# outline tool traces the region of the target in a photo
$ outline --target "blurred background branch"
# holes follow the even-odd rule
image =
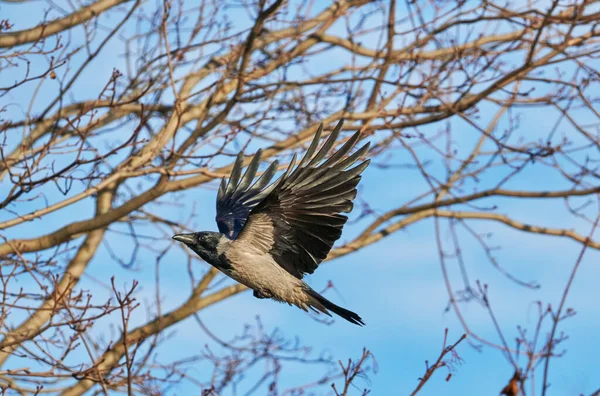
[[[495,388],[482,391],[498,393],[512,374],[504,394],[544,394],[552,391],[550,361],[565,354],[556,348],[568,339],[561,326],[576,312],[564,304],[570,287],[510,307],[513,317],[491,309],[490,289],[540,291],[535,269],[560,272],[560,282],[587,268],[580,258],[570,272],[575,253],[547,264],[540,257],[554,249],[589,249],[593,259],[600,245],[593,226],[598,217],[600,126],[598,103],[600,36],[597,4],[586,0],[541,2],[389,1],[345,0],[321,2],[298,0],[167,1],[158,2],[102,0],[90,3],[59,1],[0,3],[0,248],[2,293],[0,305],[0,388],[18,393],[80,395],[90,390],[97,393],[162,394],[185,392],[300,395],[320,391],[342,394],[369,394],[368,373],[374,373],[377,330],[391,315],[413,324],[417,319],[394,313],[400,306],[416,304],[418,297],[401,294],[412,266],[393,273],[386,261],[407,263],[408,240],[422,234],[424,248],[417,253],[436,265],[427,274],[441,294],[426,300],[429,308],[450,311],[453,336],[467,333],[467,343],[476,351],[499,351],[506,366]],[[288,163],[293,153],[303,151],[322,121],[326,135],[342,116],[347,136],[359,128],[372,144],[370,166],[349,227],[328,259],[341,259],[331,266],[362,274],[354,297],[373,315],[365,330],[373,339],[348,330],[358,341],[346,355],[314,352],[315,338],[296,326],[263,324],[265,313],[278,308],[259,301],[263,316],[248,320],[249,308],[236,308],[244,286],[231,284],[216,271],[171,242],[170,236],[183,230],[213,229],[215,182],[228,173],[239,150],[249,156],[262,147],[264,160]],[[389,271],[395,297],[379,301],[372,294],[377,273]],[[438,362],[427,368],[415,392],[436,379],[432,374],[463,339],[448,347],[446,335]],[[503,259],[496,242],[505,232],[514,235],[511,251],[534,260]],[[192,326],[196,349],[179,348],[174,334]],[[307,329],[332,323],[293,312]],[[216,311],[234,310],[237,317],[203,322]],[[474,307],[483,311],[488,330],[472,324]],[[410,394],[415,384],[395,383],[394,394]],[[517,312],[529,312],[532,305],[538,311],[526,327]],[[420,355],[411,360],[415,379],[421,374]],[[471,376],[467,358],[462,377]],[[391,245],[393,254],[376,255]],[[534,381],[543,365],[543,380]]]

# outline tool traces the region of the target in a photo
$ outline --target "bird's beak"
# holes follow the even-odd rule
[[[193,244],[195,241],[195,237],[194,239],[193,234],[176,234],[171,238],[177,241],[185,243],[186,245]]]

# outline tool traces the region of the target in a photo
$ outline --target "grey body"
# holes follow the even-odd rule
[[[242,241],[229,241],[226,237],[222,237],[223,243],[219,245],[219,249],[228,262],[232,263],[231,268],[222,270],[226,275],[254,290],[258,295],[297,306],[306,311],[309,306],[310,299],[305,290],[310,289],[305,282],[293,276],[274,261],[270,255],[257,249],[255,245]]]
[[[231,278],[255,291],[259,296],[294,305],[306,311],[312,306],[318,307],[320,304],[311,295],[314,291],[303,281],[293,276],[274,260],[269,252],[274,241],[270,238],[273,228],[267,216],[260,216],[262,221],[256,226],[262,228],[261,238],[255,238],[251,235],[242,233],[238,239],[232,241],[222,234],[214,232],[203,232],[187,234],[178,234],[173,238],[186,244],[207,262]]]
[[[229,276],[254,290],[258,295],[297,306],[305,311],[310,307],[311,297],[306,292],[311,289],[306,283],[291,274],[275,261],[269,252],[275,242],[272,236],[274,229],[273,224],[267,215],[259,214],[249,220],[248,225],[254,232],[242,232],[236,240],[227,242],[227,238],[221,238],[221,242],[217,247],[228,262],[235,263],[230,270]]]

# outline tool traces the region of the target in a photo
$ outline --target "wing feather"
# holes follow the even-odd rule
[[[243,159],[242,152],[237,156],[228,181],[224,178],[222,179],[217,196],[217,201],[216,205],[217,209],[216,221],[220,232],[231,239],[235,239],[244,226],[251,211],[257,204],[270,194],[277,183],[269,184],[277,170],[278,165],[277,161],[272,162],[262,175],[253,183],[261,160],[262,150],[259,150],[253,157],[242,177]]]
[[[275,183],[272,191],[251,211],[247,225],[240,233],[238,239],[247,242],[256,239],[261,230],[252,226],[254,217],[268,218],[273,227],[272,234],[263,238],[272,238],[273,242],[269,252],[277,263],[294,276],[301,278],[307,273],[312,273],[327,256],[336,240],[340,238],[347,217],[341,213],[349,213],[353,208],[353,201],[357,194],[356,188],[360,180],[361,174],[369,164],[368,160],[353,167],[368,150],[368,143],[349,156],[349,153],[360,138],[360,132],[356,133],[341,147],[328,158],[324,160],[335,145],[340,133],[343,121],[340,121],[331,133],[321,148],[317,150],[323,127],[319,127],[305,155],[295,168],[296,157],[293,158],[284,175]]]

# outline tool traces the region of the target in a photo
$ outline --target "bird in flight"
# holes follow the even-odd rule
[[[253,157],[245,173],[241,176],[243,166],[242,153],[238,155],[228,182],[223,178],[218,192],[216,221],[220,232],[200,232],[174,235],[173,239],[184,243],[204,260],[228,276],[252,289],[256,298],[268,298],[294,305],[308,312],[308,308],[331,316],[330,311],[356,325],[365,325],[360,316],[331,302],[312,289],[303,279],[305,274],[311,274],[327,256],[335,241],[339,239],[347,219],[342,213],[349,213],[352,209],[361,175],[369,163],[369,159],[352,167],[368,150],[369,142],[352,154],[348,154],[359,139],[361,132],[356,132],[341,148],[325,159],[335,144],[342,126],[342,119],[337,125],[321,148],[317,150],[323,128],[321,123],[309,148],[297,167],[295,154],[285,173],[273,183],[269,184],[277,169],[277,161],[273,162],[263,174],[253,183],[261,157],[260,149]]]

